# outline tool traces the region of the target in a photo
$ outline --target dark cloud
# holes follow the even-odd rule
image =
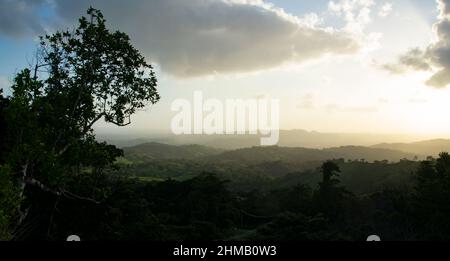
[[[79,16],[83,14],[89,6],[101,9],[113,28],[122,30],[130,35],[138,49],[160,66],[162,70],[177,76],[185,77],[223,73],[246,72],[270,68],[289,62],[300,62],[320,57],[325,54],[346,54],[358,51],[359,43],[344,32],[320,29],[310,25],[302,24],[299,19],[257,0],[154,0],[150,1],[134,0],[80,0],[76,1],[62,0],[52,0],[56,13],[68,25],[74,24]],[[12,1],[0,0],[11,5]],[[34,15],[29,15],[30,19],[35,19]]]
[[[425,53],[421,50],[416,48],[411,50],[404,55],[402,55],[399,59],[400,63],[408,66],[414,69],[419,70],[428,70],[432,69],[430,63],[423,59]]]
[[[439,40],[431,44],[423,50],[419,49],[414,49],[403,55],[399,59],[398,63],[394,64],[385,65],[384,68],[394,73],[402,73],[409,69],[415,70],[432,71],[435,73],[427,80],[426,84],[435,87],[440,88],[448,86],[450,83],[450,0],[439,0],[438,2],[440,10],[439,20],[433,27],[438,39]]]
[[[9,36],[18,37],[25,35],[29,33],[40,33],[44,31],[42,22],[39,18],[39,9],[42,5],[47,3],[47,0],[0,0],[0,34],[4,34]]]
[[[404,73],[409,69],[418,70],[431,70],[432,66],[429,60],[425,58],[426,56],[425,52],[418,48],[415,48],[400,56],[397,63],[391,64],[386,64],[382,66],[384,69],[389,71],[395,74],[399,74]]]
[[[438,1],[441,12],[441,14],[448,15],[450,14],[450,0],[440,0]]]
[[[231,1],[193,0],[189,1],[179,0],[160,0],[146,1],[136,0],[124,1],[120,0],[72,1],[60,0],[57,6],[59,13],[64,17],[72,19],[78,16],[90,5],[103,10],[110,21],[131,35],[139,49],[161,66],[164,71],[178,76],[185,77],[218,73],[243,72],[269,68],[291,61],[299,62],[318,57],[326,53],[347,53],[354,52],[358,47],[356,42],[343,33],[327,31],[299,24],[295,19],[280,11],[266,6],[260,1],[243,1],[239,3]]]

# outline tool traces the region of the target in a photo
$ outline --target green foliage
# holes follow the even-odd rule
[[[432,240],[446,240],[450,239],[450,225],[448,222],[450,215],[450,155],[447,153],[441,153],[438,159],[430,159],[422,163],[417,173],[417,182],[414,195],[414,214],[417,218],[417,223],[415,224],[420,230],[420,237]]]
[[[45,81],[44,91],[46,95],[46,100],[52,101],[52,105],[57,105],[47,115],[52,118],[58,123],[64,125],[68,121],[74,125],[80,127],[82,132],[87,131],[98,118],[104,117],[106,121],[119,125],[130,124],[129,119],[136,110],[144,107],[149,103],[155,103],[160,99],[156,89],[156,80],[152,68],[132,45],[128,36],[120,31],[110,32],[105,25],[105,20],[100,11],[90,8],[87,12],[90,18],[82,17],[79,21],[79,26],[74,32],[66,31],[41,37],[41,49],[44,64],[37,65],[47,69],[49,76]]]
[[[151,210],[164,222],[169,222],[172,233],[176,233],[177,237],[169,237],[169,239],[189,238],[190,239],[219,239],[224,237],[233,226],[236,214],[233,204],[233,198],[225,185],[226,183],[213,174],[205,173],[195,178],[181,182],[170,180],[160,183],[153,183],[147,190],[145,198],[152,204]]]
[[[58,211],[53,215],[52,231],[53,239],[64,239],[68,232],[75,233],[86,240],[167,240],[194,239],[198,240],[213,239],[221,239],[230,235],[237,219],[233,197],[226,188],[225,183],[214,175],[205,173],[193,179],[180,182],[172,180],[161,182],[142,182],[132,179],[105,177],[99,182],[105,182],[102,186],[111,188],[109,195],[104,204],[98,205],[91,202],[71,200],[67,198],[61,198],[57,205]],[[48,230],[35,230],[33,236],[39,238],[45,238]],[[51,201],[48,207],[52,208],[55,201]],[[84,184],[85,189],[93,185]]]
[[[287,157],[282,160],[271,156],[281,152],[279,147],[262,148],[259,155],[263,159],[257,159],[254,154],[257,148],[244,150],[222,152],[202,146],[176,146],[154,143],[147,143],[136,147],[125,148],[125,163],[122,171],[146,180],[163,180],[169,178],[180,180],[186,180],[192,178],[205,171],[216,173],[222,178],[230,181],[229,188],[234,191],[270,190],[284,188],[301,183],[314,187],[320,182],[321,178],[320,166],[322,161],[310,161],[310,157],[293,154],[292,158]],[[402,160],[398,162],[390,162],[386,160],[370,162],[355,160],[334,159],[341,169],[339,180],[348,190],[358,195],[374,193],[388,187],[412,187],[413,181],[413,173],[419,165],[417,161]],[[227,160],[221,159],[221,155],[230,155],[236,152],[242,157],[242,161],[239,157],[228,158]]]
[[[12,181],[12,174],[11,170],[8,166],[0,165],[0,241],[4,240],[8,240],[12,238],[11,230],[12,231],[15,224],[16,217],[17,219],[20,200],[17,189]]]
[[[321,215],[313,216],[313,217],[300,214],[288,213],[281,214],[273,221],[259,229],[258,236],[254,239],[261,240],[293,241],[323,241],[347,240],[349,239],[339,234],[339,232],[332,229],[328,220]]]
[[[417,182],[416,193],[411,188],[382,190],[372,194],[356,196],[346,191],[339,181],[338,170],[343,169],[335,162],[328,161],[322,165],[322,180],[315,189],[301,184],[270,190],[238,191],[229,191],[229,184],[217,175],[205,173],[183,181],[172,180],[145,182],[121,175],[116,176],[111,173],[94,178],[88,173],[73,187],[82,189],[76,193],[85,195],[97,187],[95,193],[108,193],[106,200],[100,205],[90,202],[67,198],[50,197],[42,193],[34,194],[39,197],[39,209],[47,209],[50,214],[56,202],[58,211],[43,220],[52,218],[51,233],[53,239],[62,239],[69,233],[76,233],[88,240],[202,240],[209,239],[213,240],[233,238],[243,240],[363,240],[372,233],[380,234],[386,240],[445,239],[446,232],[439,232],[440,238],[427,226],[421,225],[421,213],[438,224],[444,224],[449,217],[446,211],[446,201],[433,206],[434,212],[429,209],[421,212],[418,203],[425,202],[419,191],[428,191],[421,182]],[[48,238],[47,225],[42,229],[37,228],[27,238]],[[432,166],[445,166],[445,158],[433,161]],[[440,191],[432,195],[441,195],[448,192]],[[103,188],[107,190],[102,192],[97,188]],[[423,162],[425,167],[431,162]]]
[[[123,152],[114,146],[96,141],[92,126],[101,119],[119,126],[130,125],[132,114],[150,104],[156,103],[160,98],[156,89],[157,82],[152,67],[132,45],[128,36],[120,31],[110,32],[106,27],[106,22],[100,11],[90,8],[87,12],[88,18],[82,17],[77,28],[72,31],[57,32],[40,38],[40,47],[37,53],[35,66],[30,69],[24,69],[15,76],[12,88],[12,96],[1,99],[1,116],[2,124],[1,163],[11,167],[11,180],[18,180],[17,193],[26,197],[21,206],[22,211],[19,221],[21,227],[36,216],[44,216],[54,211],[38,200],[44,200],[39,193],[44,192],[55,196],[94,202],[99,202],[107,199],[109,188],[100,187],[100,182],[103,178],[105,172],[115,168],[116,157],[123,156]]]
[[[131,147],[123,148],[127,158],[128,159],[134,162],[143,162],[163,160],[174,159],[198,159],[203,157],[215,155],[223,152],[222,150],[198,145],[188,145],[176,146],[151,142],[153,143],[146,143]]]
[[[415,154],[392,150],[353,146],[323,149],[316,149],[289,147],[270,146],[266,147],[256,147],[233,150],[209,157],[209,161],[220,162],[230,161],[252,163],[256,164],[268,161],[294,162],[298,161],[299,163],[318,162],[322,163],[327,160],[342,158],[346,160],[353,160],[361,161],[363,159],[368,162],[387,160],[396,162],[404,158],[413,159]]]

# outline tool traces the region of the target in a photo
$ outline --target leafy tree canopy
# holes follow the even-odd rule
[[[81,17],[77,29],[58,32],[41,37],[34,66],[23,70],[15,76],[12,88],[12,96],[1,99],[2,137],[2,158],[0,162],[5,168],[1,173],[12,172],[12,182],[17,185],[21,199],[28,194],[27,188],[32,187],[52,193],[58,196],[68,196],[83,199],[88,197],[74,193],[75,188],[69,186],[87,172],[93,175],[101,175],[104,168],[110,166],[118,156],[122,156],[122,151],[105,143],[100,143],[95,140],[93,125],[101,119],[121,127],[130,124],[132,114],[148,105],[156,103],[160,98],[156,89],[157,81],[152,67],[132,44],[126,34],[118,31],[112,32],[106,28],[106,22],[100,10],[89,8],[87,12],[88,17]],[[23,203],[20,209],[22,219],[26,217],[26,209]],[[95,193],[91,193],[88,198],[96,202]]]

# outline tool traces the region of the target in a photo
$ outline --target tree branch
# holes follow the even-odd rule
[[[64,189],[62,189],[62,194],[67,197],[82,200],[89,201],[96,204],[101,204],[101,202],[97,201],[94,199],[77,195],[77,194],[70,192]]]
[[[88,124],[86,124],[83,130],[83,133],[85,133],[91,129],[94,124],[104,116],[106,116],[106,113],[103,112],[101,113]]]
[[[128,116],[128,122],[126,123],[119,123],[112,120],[109,120],[109,122],[114,124],[120,127],[124,127],[130,125],[131,123],[131,116]]]
[[[60,196],[61,194],[61,192],[50,188],[45,185],[39,181],[33,178],[26,178],[24,181],[24,182],[26,185],[30,185],[36,187],[37,187],[46,192],[49,192],[55,195]]]
[[[24,180],[25,184],[37,187],[43,191],[48,192],[57,196],[64,196],[68,198],[88,201],[97,204],[101,204],[101,202],[91,198],[81,196],[71,192],[63,188],[59,189],[60,190],[55,190],[48,187],[41,182],[33,178],[28,178]]]

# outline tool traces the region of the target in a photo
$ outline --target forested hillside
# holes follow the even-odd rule
[[[211,148],[199,145],[186,145],[174,146],[158,143],[145,143],[132,147],[126,147],[123,149],[127,159],[134,161],[156,160],[173,159],[192,159],[204,157],[213,155],[221,153],[223,150]]]
[[[163,180],[169,178],[177,180],[184,180],[194,177],[203,172],[215,173],[221,177],[230,181],[230,188],[243,190],[260,189],[269,189],[279,187],[288,187],[294,184],[301,183],[313,186],[320,180],[319,166],[326,160],[333,159],[340,164],[342,171],[341,178],[344,185],[348,186],[351,191],[358,193],[371,193],[388,186],[409,186],[411,182],[411,176],[418,164],[412,160],[413,154],[390,150],[359,147],[344,147],[320,150],[299,148],[265,147],[256,147],[222,152],[202,146],[175,146],[151,143],[125,149],[124,160],[118,160],[124,171],[143,180]],[[186,149],[189,153],[185,154]]]

